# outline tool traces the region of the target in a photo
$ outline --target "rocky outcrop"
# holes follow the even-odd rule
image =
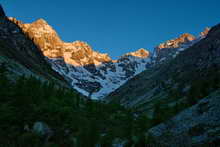
[[[138,50],[137,51],[125,54],[124,56],[131,56],[141,58],[146,58],[150,56],[150,52],[146,50],[143,48],[142,48]]]
[[[64,78],[52,69],[49,63],[45,59],[45,58],[42,53],[39,49],[34,43],[18,26],[19,22],[14,23],[6,17],[0,17],[0,22],[1,20],[0,27],[0,64],[4,64],[10,72],[11,79],[15,79],[14,78],[22,75],[31,76],[31,75],[36,77],[44,81],[55,81],[61,85],[66,86],[64,87],[69,87]],[[4,14],[3,12],[2,15]]]
[[[46,123],[42,122],[35,122],[33,126],[33,127],[32,131],[37,134],[43,136],[52,136],[53,134],[53,132]]]
[[[156,64],[159,64],[170,61],[171,60],[174,58],[181,52],[188,48],[202,39],[205,38],[208,33],[210,29],[208,28],[206,28],[203,32],[202,31],[198,37],[194,37],[193,35],[187,33],[183,34],[177,38],[175,39],[169,40],[164,43],[162,43],[159,45],[155,47],[154,52],[154,59],[153,59]]]
[[[206,27],[204,31],[200,33],[200,35],[202,38],[206,37],[210,30],[210,28],[208,26],[207,29]]]
[[[93,64],[97,65],[102,63],[103,62],[107,62],[111,61],[110,57],[106,54],[102,54],[94,51],[92,49],[87,43],[80,41],[76,41],[71,43],[63,42],[55,31],[45,20],[41,19],[38,20],[30,24],[25,24],[20,21],[19,21],[14,18],[8,18],[20,26],[23,31],[31,38],[32,38],[35,43],[41,50],[44,55],[45,56],[49,58],[63,58],[65,62],[65,63],[70,64],[76,66],[83,66]]]
[[[152,137],[155,142],[154,146],[174,147],[203,146],[201,145],[212,146],[216,146],[220,145],[220,109],[219,110],[220,104],[220,91],[218,91],[213,93],[209,96],[201,100],[195,105],[185,110],[166,122],[163,123],[149,130],[148,134]]]
[[[166,41],[168,42],[163,43],[156,47],[158,53],[161,49],[168,48],[178,48],[183,44],[188,43],[186,42],[190,42],[196,39],[193,35],[186,33],[184,34],[183,34],[177,38],[172,40]]]

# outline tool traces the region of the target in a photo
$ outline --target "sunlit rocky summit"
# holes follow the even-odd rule
[[[196,37],[188,33],[183,34],[176,38],[171,40],[165,41],[167,42],[162,43],[155,47],[154,52],[154,60],[158,63],[162,63],[168,61],[169,61],[174,58],[181,52],[185,50],[196,43],[202,39],[206,37],[210,29],[211,28],[205,28],[205,30],[204,31],[200,33],[200,35]]]
[[[55,70],[66,78],[71,83],[72,87],[87,96],[89,96],[95,99],[100,98],[105,96],[119,87],[129,79],[133,77],[139,73],[143,71],[149,66],[150,62],[150,52],[142,48],[134,52],[129,53],[122,55],[119,59],[115,60],[111,59],[107,54],[100,53],[92,49],[92,47],[85,42],[81,41],[75,41],[70,43],[62,41],[58,35],[55,31],[45,20],[41,19],[29,24],[25,24],[19,21],[14,18],[9,18],[14,22],[30,37],[41,50],[43,54],[47,57],[53,68]]]

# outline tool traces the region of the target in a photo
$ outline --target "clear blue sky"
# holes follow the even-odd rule
[[[145,48],[151,50],[158,44],[162,42],[176,37],[183,33],[187,32],[196,35],[206,27],[220,23],[220,0],[0,0],[8,16],[16,17],[16,18],[25,22],[32,22],[39,18],[45,19],[58,33],[61,38],[65,41],[71,42],[77,40],[87,41],[95,50],[108,53],[114,58],[128,52],[136,50],[140,48]]]

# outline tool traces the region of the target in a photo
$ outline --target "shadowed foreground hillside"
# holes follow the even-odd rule
[[[59,89],[55,88],[53,83],[43,83],[33,77],[26,78],[23,76],[18,79],[14,84],[7,77],[7,69],[1,64],[0,73],[0,142],[1,146],[10,147],[37,147],[41,146],[50,147],[60,146],[69,147],[75,146],[80,147],[92,147],[96,145],[109,146],[123,144],[128,146],[142,144],[143,146],[146,142],[144,134],[151,125],[153,121],[144,116],[134,117],[130,110],[128,110],[116,104],[106,104],[96,101],[87,100],[80,97],[80,95],[71,90],[61,88]]]
[[[46,30],[51,28],[42,20],[34,24],[32,36],[19,27],[19,22],[15,23],[7,18],[2,8],[0,7],[0,119],[0,146],[7,147],[146,147],[202,147],[219,146],[220,132],[220,99],[220,25],[215,26],[196,38],[188,34],[162,44],[157,49],[157,55],[151,57],[148,51],[141,49],[135,52],[124,55],[116,62],[111,61],[100,66],[95,66],[98,61],[109,60],[107,56],[93,51],[89,46],[82,42],[68,43],[63,45],[68,45],[66,49],[53,44],[54,38],[59,37],[52,31],[52,35]],[[94,90],[98,90],[96,79],[107,88],[113,87],[111,94],[102,101],[91,100],[81,95],[72,89],[79,82],[83,89],[87,89],[87,95],[92,96]],[[65,58],[73,63],[92,63],[91,66],[76,68],[65,63]],[[63,57],[56,56],[52,59],[48,54],[61,53],[56,51],[62,51]],[[43,35],[39,39],[39,34],[43,29]],[[133,58],[138,55],[145,58]],[[111,91],[105,91],[104,96]],[[30,26],[29,23],[23,26]],[[106,75],[106,78],[101,75]]]

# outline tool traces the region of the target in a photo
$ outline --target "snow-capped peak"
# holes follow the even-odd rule
[[[19,21],[19,26],[27,33],[40,48],[42,52],[49,60],[54,70],[58,72],[70,82],[73,88],[85,95],[94,98],[101,98],[107,95],[111,92],[115,90],[123,84],[129,79],[148,68],[149,60],[149,52],[144,49],[139,49],[138,51],[129,53],[124,55],[117,60],[113,60],[106,54],[100,53],[93,50],[91,46],[87,43],[82,41],[66,42],[62,41],[58,35],[52,27],[43,19],[40,19],[30,24],[24,24]],[[18,22],[17,20],[13,19],[11,21]]]
[[[132,56],[140,58],[146,58],[150,55],[149,51],[148,51],[143,48],[140,49],[134,52],[131,52],[124,55],[128,56]]]

